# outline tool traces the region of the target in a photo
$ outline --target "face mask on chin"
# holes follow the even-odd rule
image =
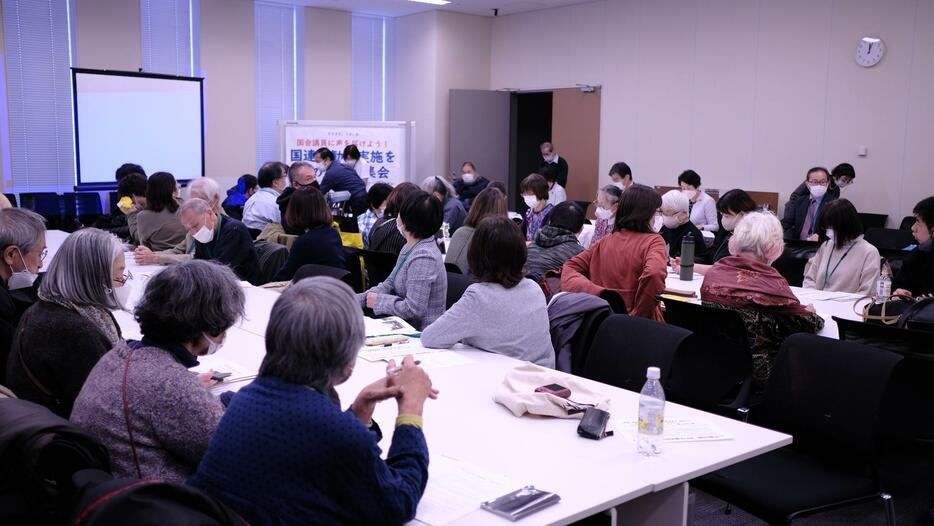
[[[8,282],[8,287],[10,291],[15,290],[24,289],[32,287],[38,277],[38,273],[30,272],[21,252],[18,253],[23,264],[24,270],[20,271],[12,271],[11,276]]]

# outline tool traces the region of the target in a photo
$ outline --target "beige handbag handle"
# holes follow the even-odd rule
[[[900,315],[886,315],[886,307],[889,302],[904,299],[915,303],[916,299],[911,296],[903,295],[891,295],[883,299],[881,312],[878,316],[869,314],[870,309],[879,303],[876,297],[872,296],[864,296],[855,301],[853,306],[854,312],[862,317],[863,321],[879,321],[886,325],[893,325],[897,324]],[[871,300],[859,310],[859,304],[866,299]]]

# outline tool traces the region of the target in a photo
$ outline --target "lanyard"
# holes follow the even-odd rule
[[[823,286],[826,287],[830,277],[833,275],[839,266],[855,245],[857,243],[853,242],[847,250],[845,251],[840,259],[834,267],[833,270],[830,270],[830,264],[832,257],[833,251],[832,247],[825,270],[825,278]]]

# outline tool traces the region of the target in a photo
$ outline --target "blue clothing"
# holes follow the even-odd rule
[[[464,206],[459,200],[451,198],[447,198],[443,204],[444,222],[448,223],[449,227],[449,234],[451,235],[463,225],[467,215]]]
[[[289,525],[402,524],[412,519],[427,483],[428,473],[428,449],[422,430],[409,424],[396,427],[386,461],[381,459],[376,435],[365,427],[350,411],[343,412],[329,397],[302,385],[292,384],[275,377],[260,376],[235,396],[215,432],[196,473],[188,482],[225,502],[252,525]]]
[[[350,192],[351,196],[350,203],[354,215],[358,216],[366,212],[368,208],[366,196],[367,192],[365,183],[357,174],[353,169],[342,163],[337,162],[333,162],[327,170],[320,183],[320,191],[325,194],[332,190],[336,192],[345,191]]]
[[[272,281],[290,281],[300,267],[307,264],[315,264],[345,269],[345,260],[344,249],[341,238],[337,230],[330,226],[324,226],[312,229],[301,235],[293,242],[287,259]]]

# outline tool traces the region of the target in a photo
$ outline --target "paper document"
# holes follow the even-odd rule
[[[398,317],[391,317],[378,319],[365,317],[365,333],[366,337],[403,334],[409,335],[418,333],[415,328],[404,320]]]
[[[480,508],[480,503],[522,488],[523,484],[504,476],[467,463],[439,455],[433,455],[430,460],[428,485],[416,511],[416,520],[431,526],[441,526],[452,522]]]
[[[359,357],[371,362],[378,361],[387,361],[391,359],[395,359],[400,360],[406,356],[409,355],[443,352],[441,350],[435,349],[429,349],[422,346],[420,340],[416,339],[410,339],[409,342],[387,346],[364,346],[358,354]]]
[[[678,419],[665,419],[664,424],[664,436],[663,441],[667,443],[732,440],[734,437],[724,432],[706,420],[702,420],[690,418],[682,418]],[[614,430],[634,442],[636,438],[637,420],[632,420],[612,420]]]
[[[436,352],[419,355],[418,360],[420,360],[420,367],[428,371],[441,368],[463,365],[473,363],[473,360],[459,353],[450,350],[446,351]]]
[[[833,301],[854,302],[862,297],[860,295],[844,292],[834,292],[801,288],[793,291],[799,300],[814,301]]]

